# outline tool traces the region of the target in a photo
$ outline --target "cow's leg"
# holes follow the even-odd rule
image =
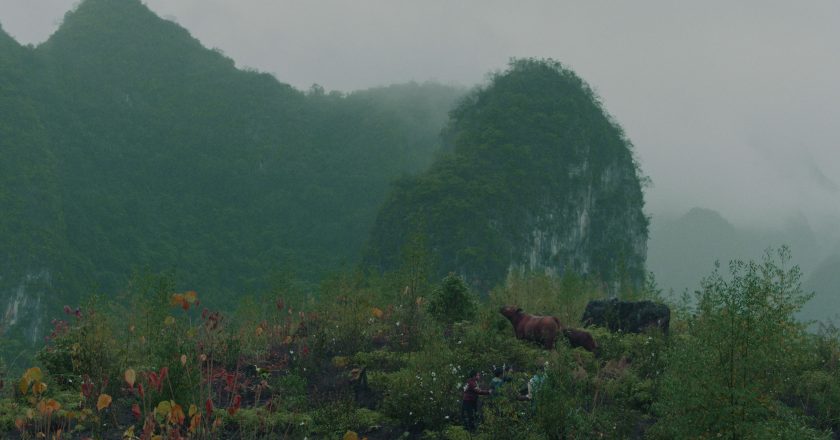
[[[548,350],[552,350],[555,348],[555,344],[557,337],[557,329],[552,327],[548,327],[543,329],[543,337],[545,348]]]

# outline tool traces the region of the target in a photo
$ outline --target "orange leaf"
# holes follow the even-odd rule
[[[132,389],[134,385],[136,380],[136,372],[132,369],[130,368],[125,371],[124,376],[125,380],[129,385]]]
[[[100,411],[110,406],[112,399],[110,395],[102,393],[98,398],[97,403],[97,410]]]
[[[25,372],[23,377],[27,379],[31,382],[32,381],[39,381],[43,378],[42,375],[41,369],[37,367],[34,367],[30,368]]]
[[[347,431],[344,435],[342,439],[345,440],[359,440],[359,438],[357,433],[353,431]]]
[[[179,293],[176,293],[171,296],[170,302],[172,306],[181,306],[185,301],[184,295]]]
[[[375,318],[380,319],[382,318],[384,313],[383,312],[382,310],[376,307],[375,306],[372,310],[372,314]]]
[[[30,385],[34,382],[36,383],[41,381],[42,377],[42,373],[39,367],[32,367],[27,370],[23,375],[20,382],[19,387],[21,394],[25,395]]]
[[[194,291],[188,291],[183,295],[185,300],[189,303],[194,303],[197,299],[197,293]]]
[[[227,409],[227,413],[228,412],[230,416],[234,416],[238,411],[240,409],[241,401],[241,395],[236,394],[238,395],[235,395],[230,405]]]
[[[36,394],[41,394],[45,392],[47,388],[47,385],[43,382],[36,382],[32,387],[33,392]]]
[[[52,412],[52,411],[56,411],[60,409],[61,407],[60,403],[56,401],[53,399],[49,399],[46,404],[48,409]]]
[[[59,410],[61,406],[58,402],[53,399],[47,400],[41,400],[37,405],[38,412],[42,415],[48,415],[55,411]]]
[[[169,422],[172,424],[183,424],[185,419],[185,415],[181,406],[177,404],[173,404],[169,416]]]
[[[24,378],[20,380],[19,389],[22,395],[26,394],[29,388],[31,381],[26,379],[27,378]]]
[[[200,426],[201,414],[194,414],[191,419],[189,430],[191,432],[195,432],[198,428]]]
[[[24,420],[19,418],[15,420],[15,426],[19,429],[17,430],[23,431],[25,427],[26,424]]]

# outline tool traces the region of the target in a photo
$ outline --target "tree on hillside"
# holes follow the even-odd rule
[[[435,319],[442,323],[449,325],[453,324],[454,322],[471,319],[475,316],[477,307],[477,297],[471,292],[463,279],[454,273],[450,273],[433,292],[429,305],[429,312]]]
[[[717,268],[702,284],[702,290],[698,292],[696,309],[688,321],[689,331],[672,342],[668,370],[662,383],[661,400],[655,405],[660,419],[651,431],[658,438],[686,438],[700,436],[736,439],[747,438],[804,438],[819,437],[815,431],[811,431],[782,400],[794,384],[799,373],[797,367],[806,358],[804,325],[794,320],[794,315],[811,296],[801,291],[800,282],[801,274],[798,266],[786,267],[791,255],[786,247],[774,254],[768,251],[761,262],[732,261],[729,267],[730,277],[723,276]]]

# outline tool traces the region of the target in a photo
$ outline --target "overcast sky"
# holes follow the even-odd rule
[[[483,82],[487,72],[504,68],[510,57],[550,57],[565,63],[591,84],[634,143],[643,170],[654,182],[647,195],[649,213],[675,215],[697,205],[717,210],[735,223],[780,227],[800,212],[818,229],[840,228],[840,4],[837,0],[793,1],[753,0],[731,1],[620,1],[370,0],[145,0],[146,4],[161,16],[177,21],[207,46],[219,48],[241,65],[272,73],[280,80],[306,90],[314,82],[328,89],[345,91],[412,80],[474,85]],[[78,0],[0,0],[0,20],[5,30],[21,42],[36,44],[46,39]]]

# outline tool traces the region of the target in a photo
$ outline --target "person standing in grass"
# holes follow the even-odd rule
[[[548,366],[548,362],[539,362],[537,367],[537,371],[532,378],[528,381],[527,388],[527,394],[524,399],[531,402],[531,412],[535,411],[537,398],[535,399],[539,394],[540,389],[544,384],[546,377],[546,370]]]
[[[481,378],[481,374],[474,370],[470,370],[467,381],[463,388],[462,407],[461,415],[463,424],[466,429],[471,432],[476,429],[479,398],[480,395],[489,395],[490,391],[479,388],[478,382]]]
[[[495,398],[500,394],[502,386],[507,382],[504,377],[504,370],[501,366],[494,369],[494,377],[491,379],[490,386],[491,395]]]

